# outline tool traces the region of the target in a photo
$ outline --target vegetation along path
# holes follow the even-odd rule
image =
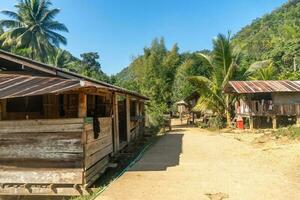
[[[187,199],[191,200],[212,199],[216,200],[221,199],[234,199],[253,200],[280,199],[284,200],[289,199],[297,199],[300,195],[300,175],[299,171],[300,161],[300,143],[286,144],[284,148],[274,147],[264,148],[244,141],[240,135],[236,136],[225,134],[214,133],[196,128],[181,128],[177,127],[172,133],[169,133],[164,136],[146,152],[142,159],[138,162],[127,172],[119,179],[111,184],[96,200],[154,200],[162,199],[177,200]],[[247,137],[255,137],[253,136],[248,134]]]

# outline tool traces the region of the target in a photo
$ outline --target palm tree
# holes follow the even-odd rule
[[[255,80],[272,80],[276,79],[276,72],[274,67],[273,66],[273,62],[270,60],[265,60],[263,61],[258,61],[252,64],[249,68],[245,73],[244,75],[246,79]]]
[[[4,30],[2,26],[0,26],[0,37],[4,32]]]
[[[72,55],[68,52],[59,48],[58,48],[56,49],[55,49],[53,54],[50,55],[48,59],[49,59],[49,63],[56,67],[65,68],[69,67],[68,66],[72,61]]]
[[[218,116],[222,116],[226,117],[227,121],[227,126],[230,126],[231,120],[231,100],[229,95],[223,93],[223,90],[229,80],[231,80],[234,74],[235,70],[237,66],[237,61],[238,55],[233,52],[230,35],[226,36],[222,34],[219,34],[216,39],[213,40],[213,52],[209,55],[199,54],[203,59],[207,65],[209,65],[212,71],[211,77],[209,78],[202,76],[196,76],[190,77],[190,81],[194,84],[199,88],[199,92],[201,96],[197,103],[197,108],[203,111],[210,110],[218,114]]]
[[[38,59],[44,62],[49,52],[53,51],[54,47],[59,47],[60,43],[66,45],[67,41],[65,37],[59,34],[58,32],[68,32],[67,27],[63,24],[59,22],[54,20],[56,16],[60,11],[59,9],[50,9],[51,3],[49,0],[20,0],[16,6],[17,12],[9,11],[1,11],[1,13],[9,17],[10,19],[0,20],[0,26],[6,27],[8,29],[0,37],[3,46],[16,46],[16,48],[28,48],[30,51],[30,55],[31,59]]]

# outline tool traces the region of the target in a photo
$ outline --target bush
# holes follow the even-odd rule
[[[150,128],[154,130],[158,130],[163,126],[164,122],[164,113],[166,113],[168,112],[168,108],[166,104],[162,103],[157,103],[153,101],[151,101],[147,106],[147,115],[149,118],[149,122]]]
[[[286,128],[281,128],[276,131],[275,130],[275,134],[281,136],[285,136],[295,139],[295,138],[299,138],[300,136],[300,128],[295,126],[290,126]]]
[[[202,128],[208,128],[208,124],[204,122],[197,122],[196,125],[197,127]]]
[[[211,117],[208,122],[208,127],[213,128],[215,128],[220,129],[225,127],[226,125],[225,119],[223,117],[219,116],[214,116],[216,117]]]

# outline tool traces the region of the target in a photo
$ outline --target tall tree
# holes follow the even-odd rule
[[[110,81],[108,76],[101,70],[101,65],[98,60],[100,57],[98,53],[96,52],[87,52],[89,53],[84,53],[80,55],[82,59],[81,61],[80,70],[79,68],[80,73],[98,80],[103,80],[101,81],[109,82]]]
[[[37,59],[43,61],[47,60],[47,54],[53,51],[54,47],[59,47],[60,44],[67,44],[67,39],[57,32],[68,32],[67,27],[63,24],[55,20],[55,18],[60,11],[58,8],[50,9],[51,4],[50,0],[20,0],[18,4],[15,5],[17,12],[7,10],[0,12],[10,18],[9,19],[1,20],[0,25],[6,28],[5,33],[1,35],[0,39],[3,46],[15,46],[18,48],[28,48],[30,52],[31,59]]]
[[[199,54],[203,59],[208,66],[210,66],[212,73],[210,78],[203,76],[194,76],[190,78],[191,82],[199,88],[199,92],[201,96],[197,103],[197,107],[204,111],[209,109],[215,112],[220,116],[226,117],[227,121],[227,125],[229,126],[231,122],[231,100],[229,95],[223,93],[223,90],[229,80],[231,80],[234,75],[235,71],[237,67],[237,60],[238,56],[234,54],[230,36],[226,36],[220,33],[213,42],[213,50],[211,55]]]

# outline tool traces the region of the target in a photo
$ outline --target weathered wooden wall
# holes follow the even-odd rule
[[[107,167],[109,160],[109,156],[113,151],[113,146],[112,123],[112,117],[106,117],[104,118],[98,118],[100,127],[99,135],[95,134],[95,131],[92,123],[86,123],[84,129],[84,157],[85,155],[84,164],[84,179],[86,184],[90,184],[95,181],[98,177]]]
[[[58,183],[77,183],[81,179],[82,183],[83,150],[83,146],[81,142],[84,124],[82,119],[61,119],[57,120],[38,120],[0,121],[0,159],[0,183],[30,183],[34,182],[39,183],[39,179],[43,182],[53,183],[53,181],[58,181]],[[20,174],[20,176],[16,176],[15,174]]]
[[[300,93],[276,93],[272,94],[272,97],[274,104],[300,104]]]

